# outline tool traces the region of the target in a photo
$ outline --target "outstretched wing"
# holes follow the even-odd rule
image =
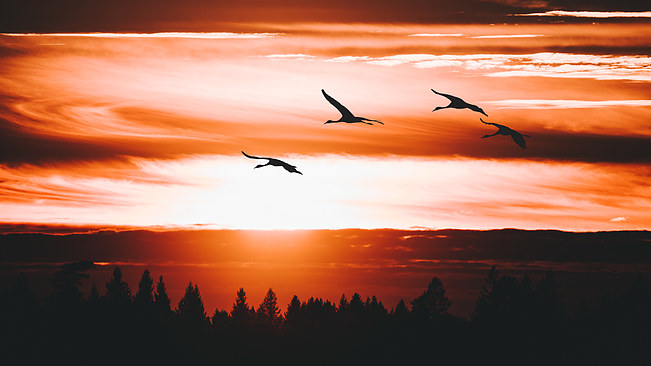
[[[480,121],[485,124],[490,125],[491,125],[495,126],[499,128],[498,125],[499,124],[494,123],[486,122],[482,120],[484,119],[480,118]]]
[[[262,157],[252,156],[247,154],[243,151],[241,151],[243,155],[247,157],[247,158],[254,159],[264,159],[271,160],[271,158],[266,157]]]
[[[460,98],[447,94],[438,92],[433,89],[431,89],[434,93],[439,95],[443,96],[448,99],[453,103],[467,103],[464,101]]]
[[[344,118],[353,118],[354,116],[349,110],[333,98],[330,96],[322,89],[322,92],[327,101],[331,104],[341,113]]]
[[[515,132],[511,134],[511,136],[514,142],[519,145],[522,149],[526,149],[526,142],[523,136],[519,133],[514,131]]]

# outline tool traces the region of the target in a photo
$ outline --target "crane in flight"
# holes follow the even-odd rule
[[[254,167],[254,169],[266,166],[278,166],[282,167],[286,170],[291,173],[297,173],[303,175],[301,172],[296,169],[296,167],[278,159],[266,157],[262,157],[252,156],[247,154],[243,151],[241,151],[244,156],[251,159],[265,159],[269,161],[265,164],[261,164]]]
[[[433,89],[431,89],[434,93],[442,96],[450,100],[450,103],[446,106],[440,106],[435,108],[432,112],[442,109],[450,108],[461,109],[467,108],[473,111],[481,113],[488,116],[483,110],[483,109],[475,105],[466,102],[460,98],[447,94],[437,92]]]
[[[526,142],[524,137],[530,137],[530,136],[522,134],[506,126],[500,124],[487,122],[480,118],[480,121],[488,125],[492,125],[498,128],[498,131],[493,134],[485,135],[481,138],[491,137],[499,134],[500,135],[511,136],[514,142],[518,145],[523,149],[526,149]]]
[[[323,124],[344,122],[347,123],[363,123],[371,125],[375,122],[382,124],[385,124],[378,120],[368,119],[364,117],[359,117],[352,114],[346,107],[341,104],[336,100],[330,96],[322,89],[322,92],[327,101],[331,104],[340,112],[342,116],[339,120],[328,120]]]

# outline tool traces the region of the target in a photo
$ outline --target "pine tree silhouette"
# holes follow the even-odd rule
[[[301,311],[301,303],[298,297],[295,294],[288,305],[285,315],[285,322],[291,326],[295,326],[299,325],[302,320]]]
[[[445,290],[440,279],[435,276],[430,282],[426,290],[422,295],[412,301],[412,312],[416,317],[430,320],[434,320],[448,314],[448,310],[451,305],[451,301],[445,296]]]
[[[179,302],[177,312],[180,319],[188,324],[197,325],[206,323],[207,318],[203,302],[197,284],[193,285],[191,281],[185,291],[184,295]]]
[[[242,287],[237,292],[236,296],[236,300],[231,311],[231,317],[234,322],[241,324],[246,323],[250,321],[253,313],[253,309],[249,307],[246,301],[246,293]]]
[[[163,276],[161,275],[156,285],[156,291],[154,295],[154,303],[155,307],[159,313],[163,314],[167,314],[171,312],[171,302],[169,297],[167,293],[166,287],[163,280]]]
[[[138,290],[134,297],[134,302],[141,307],[148,307],[152,305],[154,301],[153,293],[154,287],[153,280],[148,269],[145,269],[142,275],[138,285]]]
[[[270,287],[267,293],[259,307],[256,313],[257,320],[263,323],[272,325],[278,323],[280,319],[279,315],[280,311],[277,304],[277,296]]]
[[[131,292],[128,283],[124,281],[121,270],[116,266],[113,272],[113,275],[106,284],[107,291],[104,298],[110,306],[117,307],[122,307],[126,306],[131,303],[132,299],[131,296]]]

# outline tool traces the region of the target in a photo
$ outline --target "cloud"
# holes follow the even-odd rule
[[[224,228],[254,229],[373,228],[384,227],[407,228],[412,226],[472,228],[516,227],[525,228],[555,228],[567,230],[603,230],[614,227],[612,222],[602,222],[605,215],[637,216],[637,221],[626,222],[628,228],[635,228],[651,219],[649,215],[640,214],[651,202],[649,188],[645,184],[651,172],[642,164],[619,167],[606,164],[559,163],[457,159],[409,158],[365,158],[340,155],[305,156],[301,155],[277,156],[301,168],[303,176],[291,175],[278,168],[252,169],[255,165],[242,157],[215,155],[172,160],[130,159],[127,164],[89,163],[39,167],[0,168],[0,222],[62,223],[98,225],[109,223],[114,226],[185,225],[201,224]],[[508,196],[495,196],[490,192],[509,192]],[[265,181],[265,189],[260,190],[260,181]],[[225,206],[228,210],[214,210]]]
[[[262,56],[265,58],[273,60],[288,60],[299,61],[310,60],[315,58],[315,56],[311,55],[302,54],[298,53],[300,54],[273,54]]]
[[[562,109],[595,108],[618,107],[646,107],[651,106],[651,100],[607,100],[599,101],[577,100],[564,100],[514,99],[509,100],[487,101],[483,101],[482,104],[491,105],[499,109]]]
[[[469,38],[478,39],[482,39],[503,38],[527,38],[544,37],[544,35],[530,34],[517,34],[513,35],[490,35],[474,36]]]
[[[651,18],[651,11],[635,12],[630,12],[612,11],[608,12],[604,11],[572,11],[555,10],[551,11],[532,13],[508,14],[512,16],[522,16],[545,17],[551,16],[552,17],[567,17],[590,18]]]
[[[144,33],[112,33],[107,33],[0,33],[0,35],[15,37],[51,37],[102,38],[165,38],[188,39],[243,39],[278,37],[283,33],[244,33],[222,32],[166,32]]]
[[[461,67],[471,71],[476,70],[493,77],[530,76],[557,78],[590,78],[600,80],[620,80],[651,81],[651,74],[648,70],[651,66],[651,57],[645,56],[625,56],[542,52],[530,54],[476,54],[454,55],[414,54],[404,54],[376,57],[365,56],[361,57],[338,57],[339,62],[364,62],[376,65],[387,66],[410,65],[417,68],[456,67]]]
[[[611,222],[623,222],[628,221],[629,217],[621,216],[620,217],[616,217],[609,220]]]
[[[415,34],[410,34],[407,36],[416,37],[460,37],[465,35],[462,33],[417,33]]]
[[[484,1],[491,2],[504,5],[511,7],[528,8],[544,8],[549,6],[549,1],[543,0],[481,0]]]

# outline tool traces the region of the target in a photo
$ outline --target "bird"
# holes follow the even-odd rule
[[[442,96],[450,100],[450,104],[446,106],[440,106],[435,108],[432,112],[436,111],[436,110],[449,108],[462,109],[467,108],[472,110],[484,114],[485,116],[489,116],[483,111],[483,109],[475,105],[466,102],[460,98],[447,94],[437,92],[433,89],[431,89],[434,93]]]
[[[328,120],[323,124],[343,122],[348,123],[363,123],[373,125],[373,121],[384,125],[384,123],[378,120],[369,119],[364,117],[359,117],[354,115],[345,107],[333,98],[326,93],[324,89],[321,89],[322,92],[327,101],[333,105],[342,115],[339,120]]]
[[[493,134],[485,135],[481,138],[491,137],[499,134],[502,135],[510,135],[515,143],[521,147],[522,149],[526,149],[526,142],[524,137],[530,137],[530,136],[522,134],[506,126],[500,124],[487,122],[480,118],[480,121],[484,123],[484,124],[496,126],[499,130]]]
[[[272,166],[278,166],[282,167],[286,170],[291,173],[297,173],[303,175],[301,172],[296,169],[296,167],[278,159],[266,157],[262,157],[252,156],[247,154],[243,151],[241,151],[244,156],[251,159],[265,159],[269,161],[265,164],[261,164],[254,167],[253,169],[271,165]]]

